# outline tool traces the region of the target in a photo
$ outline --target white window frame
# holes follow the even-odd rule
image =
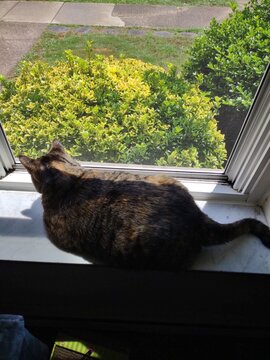
[[[149,166],[144,166],[128,164],[82,163],[85,167],[104,171],[119,170],[132,172],[149,175],[160,174],[168,175],[180,180],[186,185],[196,200],[211,200],[246,202],[257,204],[261,204],[269,194],[270,186],[270,65],[268,65],[252,104],[228,161],[225,170],[197,169],[169,167]],[[34,189],[29,176],[18,161],[16,161],[12,153],[2,127],[0,127],[0,177],[6,175],[10,170],[15,169],[14,172],[0,181],[0,189],[9,190],[22,190],[33,191]]]
[[[233,188],[242,193],[248,195],[248,200],[255,203],[262,203],[270,193],[270,64],[269,64],[262,79],[239,135],[225,169],[225,173],[228,177],[228,180],[233,184]]]
[[[1,123],[0,124],[0,178],[5,176],[8,173],[14,169],[16,162],[15,164],[15,159],[11,150],[10,146],[6,137],[3,129]]]

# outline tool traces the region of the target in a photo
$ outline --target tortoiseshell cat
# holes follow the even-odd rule
[[[170,270],[187,268],[192,258],[200,251],[202,246],[221,244],[228,242],[243,234],[251,233],[259,237],[265,246],[270,247],[270,231],[268,227],[255,219],[245,219],[229,224],[220,224],[211,219],[200,210],[185,187],[173,179],[162,176],[142,176],[120,172],[107,172],[85,169],[65,152],[64,148],[58,141],[54,141],[48,154],[36,159],[31,159],[25,156],[20,156],[20,160],[30,174],[37,191],[41,193],[44,210],[44,221],[48,235],[52,242],[62,249],[73,252],[112,266],[142,269],[165,269]]]

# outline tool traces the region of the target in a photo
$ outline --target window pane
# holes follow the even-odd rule
[[[269,0],[253,1],[242,10],[233,9],[232,15],[219,23],[213,19],[208,29],[203,31],[198,22],[198,29],[181,31],[169,30],[160,31],[143,28],[136,28],[73,26],[51,25],[19,66],[16,76],[10,81],[2,80],[2,91],[0,95],[0,118],[16,157],[21,153],[38,156],[47,150],[51,141],[58,137],[74,157],[86,161],[222,169],[233,146],[266,66],[270,59]]]

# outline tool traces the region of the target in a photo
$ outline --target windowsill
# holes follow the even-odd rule
[[[0,260],[25,261],[52,263],[81,264],[89,264],[82,258],[60,250],[51,243],[46,235],[42,220],[42,208],[40,195],[34,191],[29,175],[22,171],[16,171],[0,181]],[[250,235],[238,239],[233,242],[220,246],[205,248],[196,260],[192,269],[198,270],[253,273],[270,274],[270,251],[264,247],[258,239]],[[261,209],[245,202],[246,198],[236,192],[228,185],[202,181],[188,181],[183,181],[194,197],[199,207],[211,217],[222,223],[232,222],[245,217],[254,217],[266,223],[264,215]]]
[[[189,191],[196,200],[212,200],[226,202],[232,202],[241,203],[246,202],[247,196],[236,191],[230,185],[221,183],[217,181],[210,180],[208,181],[204,179],[203,180],[181,179],[181,182],[187,187]],[[31,191],[32,193],[35,189],[32,183],[30,175],[26,171],[22,170],[16,170],[4,178],[0,180],[0,190]]]

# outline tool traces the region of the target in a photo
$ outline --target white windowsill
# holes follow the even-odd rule
[[[208,180],[197,180],[181,179],[181,181],[188,189],[192,195],[196,200],[213,200],[226,202],[230,201],[243,203],[247,201],[247,196],[236,191],[230,185],[226,184],[219,183],[218,181]],[[0,180],[0,190],[30,191],[36,191],[32,183],[30,175],[26,171],[22,170],[16,170],[4,178]]]
[[[29,175],[22,171],[16,171],[0,181],[0,260],[66,263],[79,264],[89,264],[83,258],[64,252],[55,247],[48,239],[42,221],[42,208],[40,195],[34,191]],[[228,244],[220,246],[205,248],[194,263],[193,269],[200,270],[270,274],[270,251],[263,246],[258,239],[250,235],[238,239]],[[246,217],[254,217],[266,223],[264,215],[260,208],[246,202],[246,198],[236,192],[228,185],[219,184],[214,182],[198,181],[188,181],[183,181],[195,198],[199,207],[211,217],[222,223],[228,223]]]

